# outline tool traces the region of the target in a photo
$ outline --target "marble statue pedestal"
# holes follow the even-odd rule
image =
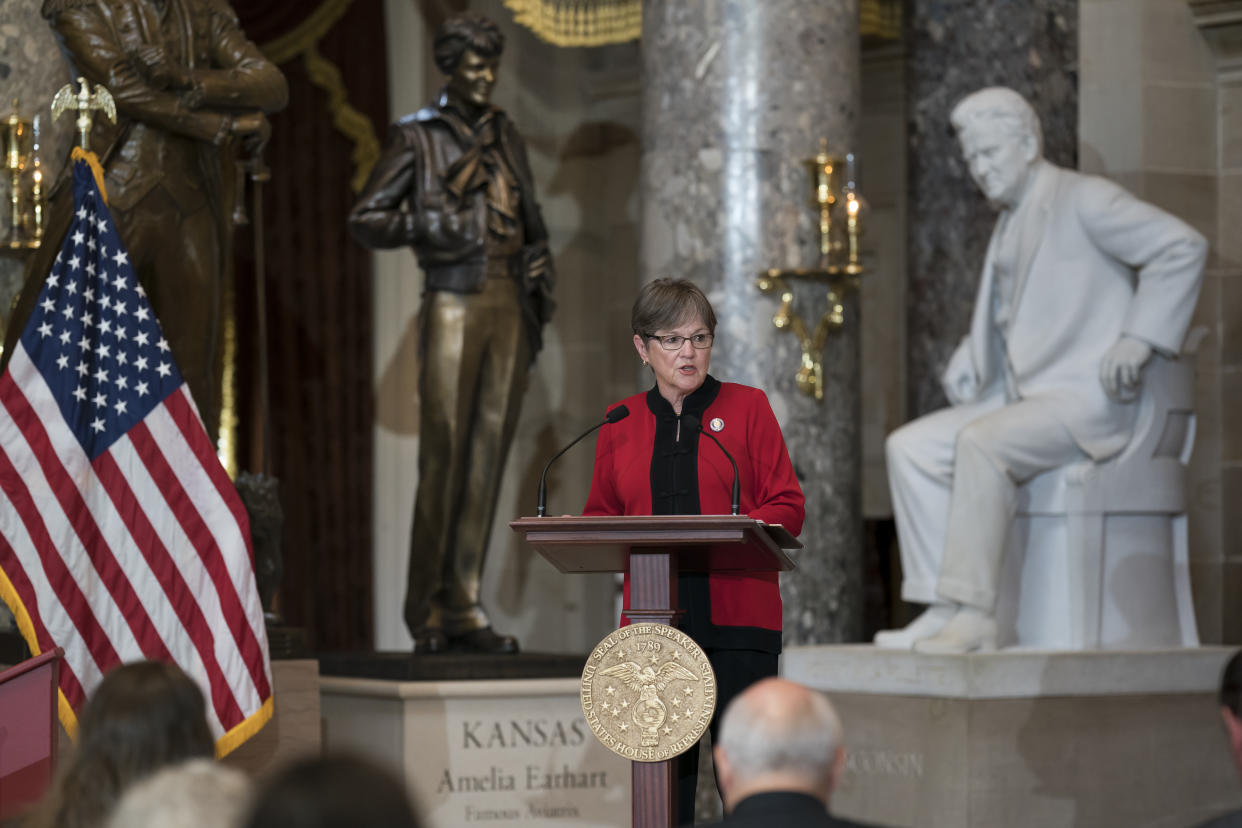
[[[578,678],[558,678],[452,681],[409,681],[325,676],[319,680],[325,749],[361,752],[390,766],[408,781],[426,825],[441,828],[484,822],[492,825],[629,827],[631,812],[631,763],[604,748],[592,735],[580,710]]]
[[[902,826],[1171,826],[1185,826],[1242,804],[1242,787],[1227,748],[1215,697],[1220,672],[1232,649],[1204,648],[1140,652],[1061,652],[1017,650],[970,656],[929,656],[859,645],[787,648],[781,674],[829,694],[845,727],[848,761],[831,806],[838,815]]]

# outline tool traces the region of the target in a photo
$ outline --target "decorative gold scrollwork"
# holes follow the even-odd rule
[[[772,321],[777,330],[793,332],[798,339],[801,349],[801,364],[795,378],[799,391],[819,401],[824,398],[823,367],[823,353],[829,334],[845,325],[845,311],[837,284],[831,285],[826,292],[827,308],[818,321],[813,332],[809,331],[806,323],[793,307],[795,297],[793,291],[784,278],[789,273],[774,269],[761,275],[756,283],[759,290],[766,294],[776,294],[780,296],[781,303]],[[803,277],[810,276],[807,271],[797,273]]]
[[[642,0],[504,0],[504,4],[513,11],[516,22],[528,28],[543,40],[559,47],[596,46],[627,42],[640,38],[642,31]],[[886,40],[900,40],[902,31],[902,0],[859,0],[859,36]]]
[[[772,268],[761,273],[755,284],[762,293],[780,296],[781,304],[772,321],[777,330],[791,330],[801,346],[801,363],[795,378],[799,391],[819,401],[824,399],[823,354],[829,335],[845,325],[844,291],[857,289],[858,278],[863,272],[860,243],[867,206],[857,187],[856,159],[852,153],[840,158],[829,154],[826,140],[821,140],[820,151],[817,155],[802,162],[810,175],[812,194],[809,204],[815,211],[817,221],[819,258],[818,267],[789,269]],[[813,333],[809,331],[806,323],[793,307],[795,297],[789,281],[794,279],[827,283],[827,308],[817,322]],[[839,215],[844,221],[833,220]]]

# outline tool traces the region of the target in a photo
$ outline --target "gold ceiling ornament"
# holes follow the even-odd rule
[[[902,0],[861,0],[859,10],[859,27],[861,36],[889,40],[899,40],[902,36]]]
[[[622,43],[638,39],[642,30],[642,0],[504,0],[504,5],[514,12],[516,22],[528,28],[543,40],[560,47],[583,47]]]
[[[562,47],[583,47],[622,43],[638,39],[642,30],[642,0],[504,0],[504,5],[514,12],[516,22],[526,27],[546,42]],[[860,34],[865,37],[895,40],[902,37],[902,0],[860,0],[859,15]]]

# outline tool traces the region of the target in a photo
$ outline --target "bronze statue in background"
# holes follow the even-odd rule
[[[231,266],[236,155],[257,156],[270,133],[265,114],[284,108],[289,93],[282,73],[245,37],[227,0],[44,0],[43,13],[57,32],[76,75],[109,88],[120,116],[116,126],[97,118],[90,141],[103,166],[109,205],[128,253],[213,440],[217,434],[221,401],[222,297]],[[48,243],[28,263],[25,286],[10,326],[5,352],[10,354],[59,246]],[[60,239],[68,228],[72,194],[65,174],[51,197],[48,237]]]
[[[504,39],[494,22],[472,12],[449,19],[437,32],[434,45],[435,64],[449,79],[433,103],[395,123],[383,154],[350,217],[350,228],[361,243],[374,248],[413,247],[425,276],[421,338],[421,422],[419,471],[404,614],[418,653],[449,650],[500,653],[517,652],[517,641],[494,631],[479,603],[481,577],[505,459],[513,436],[530,365],[541,344],[541,332],[552,311],[553,270],[524,144],[506,113],[490,104]]]

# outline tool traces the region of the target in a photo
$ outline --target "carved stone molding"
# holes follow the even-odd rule
[[[1222,75],[1231,75],[1242,78],[1242,0],[1187,0],[1195,20],[1213,51]]]

